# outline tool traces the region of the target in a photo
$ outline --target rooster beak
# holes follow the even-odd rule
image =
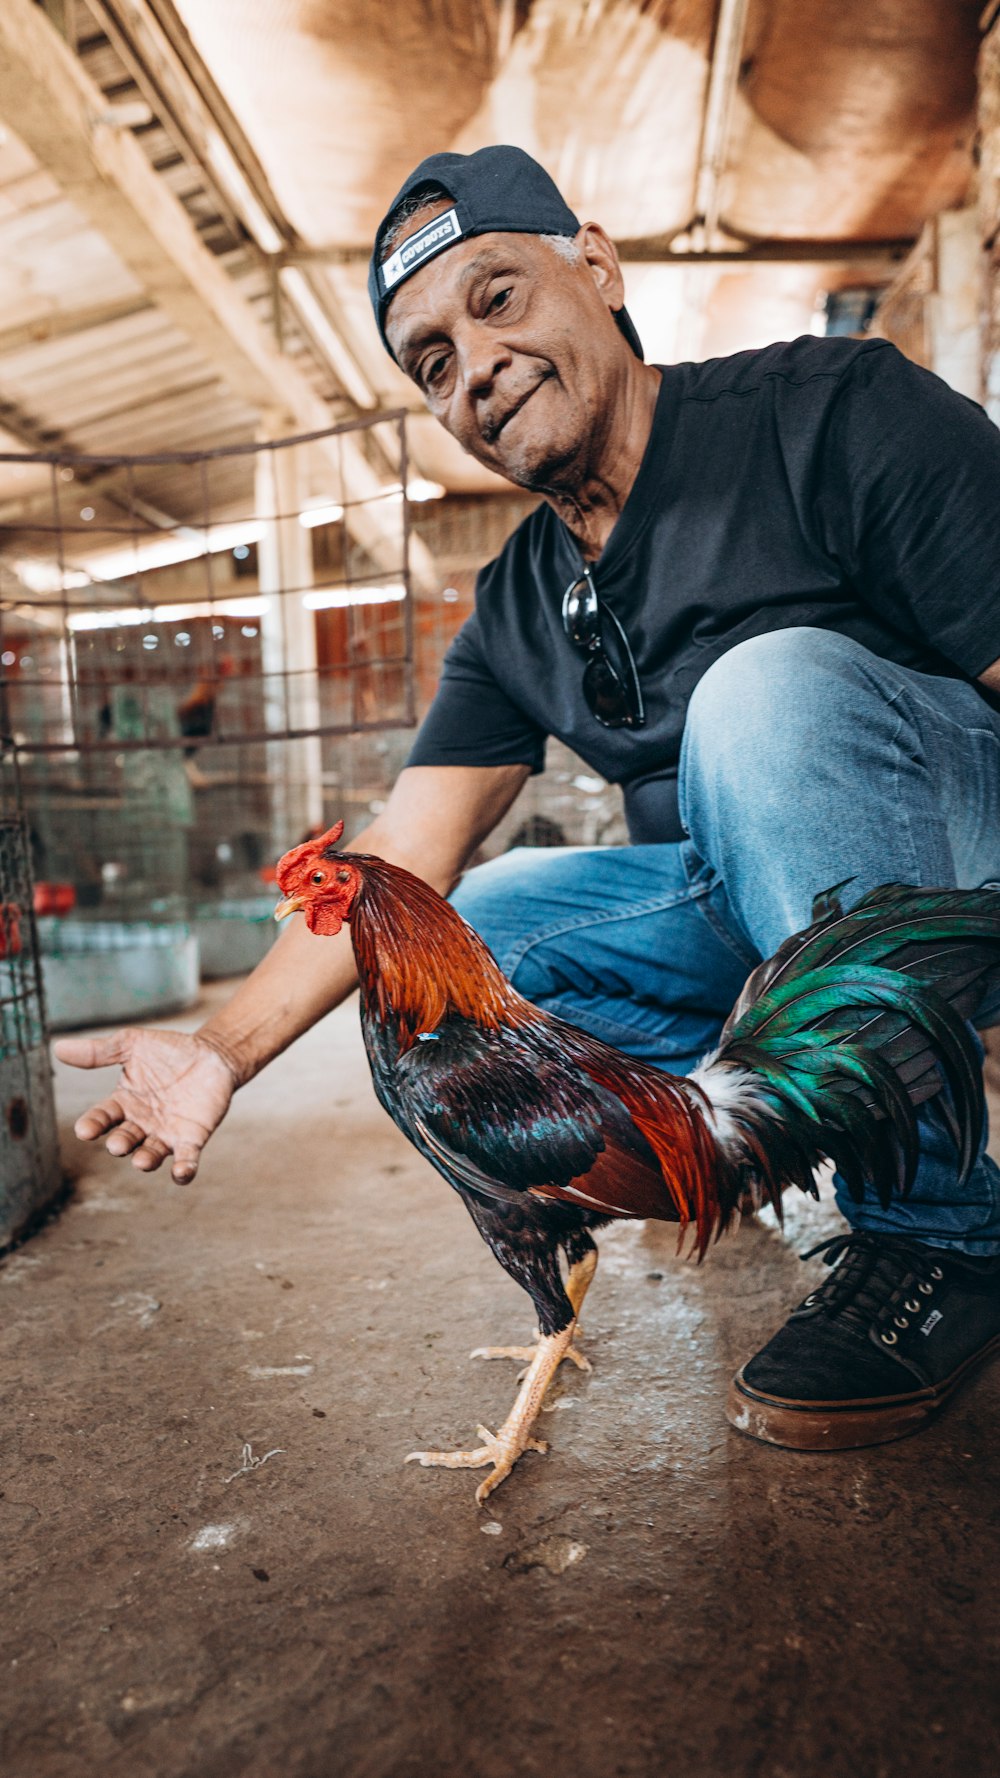
[[[280,921],[292,914],[302,909],[305,904],[305,898],[300,895],[294,895],[279,902],[275,908],[273,917],[276,921]]]

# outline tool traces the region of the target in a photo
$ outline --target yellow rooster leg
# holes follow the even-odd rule
[[[579,1312],[596,1269],[597,1253],[595,1249],[570,1268],[566,1283],[566,1292],[575,1311],[573,1329],[576,1335],[580,1335]],[[534,1359],[538,1351],[541,1336],[536,1328],[534,1344],[527,1346],[517,1346],[476,1348],[469,1355],[473,1358],[511,1358],[529,1363]],[[592,1369],[590,1362],[575,1344],[570,1344],[560,1356],[560,1360],[569,1359],[581,1370],[588,1372]]]
[[[510,1472],[524,1450],[547,1451],[548,1444],[531,1436],[531,1429],[540,1410],[549,1384],[563,1358],[574,1355],[573,1340],[580,1307],[596,1268],[597,1254],[594,1250],[570,1269],[566,1289],[574,1310],[574,1320],[559,1333],[541,1337],[535,1347],[514,1353],[531,1359],[510,1413],[497,1434],[482,1426],[476,1427],[483,1444],[473,1450],[448,1452],[431,1451],[411,1452],[405,1460],[419,1462],[423,1467],[476,1468],[492,1463],[493,1469],[476,1490],[476,1503],[481,1505]]]

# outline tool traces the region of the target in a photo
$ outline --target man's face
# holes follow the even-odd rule
[[[589,224],[579,233],[580,264],[570,264],[541,237],[511,233],[489,234],[458,242],[412,276],[392,299],[385,328],[398,361],[423,392],[433,413],[469,454],[513,483],[538,491],[572,484],[598,456],[629,350],[609,313],[624,300],[614,248],[600,229]],[[443,202],[413,218],[414,229],[448,206]]]

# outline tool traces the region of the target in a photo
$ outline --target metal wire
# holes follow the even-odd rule
[[[45,1035],[44,999],[34,914],[29,835],[22,801],[17,761],[12,749],[0,749],[0,1062],[28,1052],[43,1043]]]
[[[47,466],[47,489],[0,507],[0,735],[19,762],[31,820],[43,909],[53,884],[72,889],[74,919],[100,922],[177,920],[198,899],[266,894],[262,881],[276,853],[353,799],[365,807],[380,796],[405,755],[405,731],[415,720],[405,412],[398,410],[294,437],[226,448],[103,457],[55,452],[0,454],[0,469]],[[331,509],[321,525],[309,524],[318,500]],[[381,752],[362,747],[364,735],[386,737]],[[44,916],[46,948],[58,941]]]
[[[203,451],[107,457],[53,453],[0,453],[0,465],[49,465],[50,489],[42,510],[0,512],[0,672],[5,730],[22,754],[145,747],[187,751],[193,738],[201,746],[341,734],[413,723],[411,586],[404,412],[396,411],[289,439]],[[342,450],[346,440],[392,434],[402,484],[374,488],[366,498],[353,495],[341,461],[331,505],[341,508],[339,553],[323,572],[317,628],[332,628],[324,610],[346,610],[341,657],[303,665],[289,646],[290,616],[303,597],[317,601],[316,580],[290,545],[307,505],[278,499],[261,514],[257,465],[271,463],[270,486],[278,492],[277,466],[293,452]],[[66,476],[86,500],[78,519],[67,514]],[[157,567],[146,552],[174,542],[178,559]],[[225,504],[212,501],[211,471],[227,471]],[[264,590],[255,571],[267,546],[271,583]],[[169,472],[171,512],[163,513],[157,486]],[[377,513],[378,561],[369,549],[372,513]],[[308,724],[295,715],[308,702],[320,711]],[[249,541],[221,549],[218,544],[244,532]],[[266,632],[273,627],[278,649],[266,649]],[[128,688],[128,719],[119,712],[124,688]],[[51,719],[61,702],[64,720]],[[176,692],[172,718],[166,702]]]

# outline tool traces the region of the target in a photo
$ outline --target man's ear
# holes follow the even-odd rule
[[[625,301],[624,279],[616,248],[603,227],[596,222],[588,222],[581,227],[574,240],[581,253],[596,286],[609,308],[616,310],[622,307]]]

